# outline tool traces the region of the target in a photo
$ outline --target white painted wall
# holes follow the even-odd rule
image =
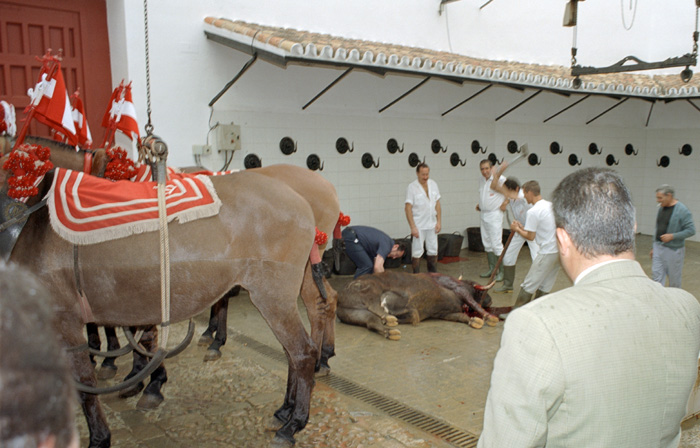
[[[341,73],[335,70],[292,67],[281,69],[260,61],[215,105],[211,124],[232,122],[241,125],[243,150],[236,154],[230,168],[242,168],[245,154],[256,153],[265,165],[281,162],[304,166],[307,155],[317,153],[325,163],[323,174],[337,186],[343,212],[351,216],[354,224],[373,225],[398,238],[409,232],[402,210],[406,185],[416,177],[406,160],[413,150],[426,159],[443,195],[443,230],[448,233],[479,225],[476,205],[480,158],[467,148],[474,138],[502,157],[507,140],[525,142],[544,159],[536,168],[523,163],[511,170],[520,180],[539,179],[546,198],[559,180],[574,169],[566,163],[569,153],[577,153],[585,166],[605,166],[604,156],[612,152],[620,161],[618,168],[633,191],[638,212],[639,232],[652,233],[656,207],[653,190],[661,183],[675,184],[678,198],[700,217],[700,202],[694,194],[699,146],[696,111],[686,104],[657,104],[650,127],[645,127],[648,106],[634,99],[609,114],[610,119],[586,126],[585,122],[615,102],[600,97],[544,125],[541,120],[573,100],[543,92],[531,106],[496,123],[495,117],[520,101],[507,89],[480,98],[469,107],[441,118],[445,103],[455,104],[476,88],[434,81],[388,111],[378,115],[377,110],[418,82],[417,78],[393,76],[385,79],[364,73],[353,74],[304,112],[301,106]],[[223,0],[149,1],[149,28],[152,119],[156,132],[170,145],[170,165],[193,165],[191,145],[206,143],[211,112],[207,104],[241,68],[249,56],[207,40],[203,32],[203,17],[210,15],[351,37],[458,52],[478,57],[569,65],[572,29],[560,27],[565,3],[560,0],[517,1],[497,0],[479,11],[485,0],[463,0],[446,6],[446,13],[438,15],[439,0],[388,0],[383,2],[314,0],[303,2]],[[623,31],[619,2],[588,1],[580,3],[579,60],[583,65],[611,63],[630,53],[651,61],[690,52],[695,15],[692,1],[640,2],[631,32]],[[114,85],[124,78],[131,80],[141,127],[146,123],[146,89],[143,18],[143,3],[136,0],[107,0]],[[284,157],[277,144],[286,135],[298,142],[299,151]],[[355,152],[340,156],[335,150],[335,140],[342,136],[355,143]],[[381,158],[380,168],[367,170],[359,163],[364,151]],[[385,150],[388,137],[406,143],[406,153],[391,155]],[[435,155],[428,149],[434,137],[449,147],[448,153]],[[219,169],[224,160],[217,154],[202,159],[209,169]],[[697,149],[689,159],[678,155],[678,147],[689,142]],[[448,156],[457,150],[468,166],[452,168]],[[590,156],[586,150],[592,140],[605,149],[602,156]],[[552,156],[547,148],[554,139],[564,146],[564,154]],[[631,142],[641,151],[638,156],[625,156],[624,145]],[[661,154],[671,157],[671,167],[664,169],[655,166]],[[627,41],[634,42],[636,50],[627,51]]]

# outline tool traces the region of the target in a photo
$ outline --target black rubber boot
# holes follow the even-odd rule
[[[427,268],[428,272],[435,273],[437,272],[437,256],[427,256]]]
[[[419,273],[420,271],[420,263],[421,259],[419,258],[412,258],[412,265],[413,273]]]

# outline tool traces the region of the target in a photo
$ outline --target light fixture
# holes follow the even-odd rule
[[[682,81],[686,83],[688,83],[691,79],[693,75],[693,72],[687,65],[685,69],[681,71],[680,76]]]

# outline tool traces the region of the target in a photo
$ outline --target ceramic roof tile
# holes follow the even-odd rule
[[[208,16],[205,20],[209,32],[221,34],[221,30],[230,31],[225,37],[250,45],[252,38],[265,45],[282,51],[284,56],[302,59],[310,63],[330,60],[342,64],[371,66],[382,69],[401,70],[425,75],[432,74],[474,81],[503,83],[528,87],[586,93],[592,93],[665,99],[700,98],[700,76],[694,78],[688,83],[684,83],[677,74],[667,75],[651,75],[629,72],[581,76],[582,86],[578,90],[572,87],[573,78],[570,74],[570,67],[475,58],[459,54],[407,46],[354,39],[286,28],[268,26]]]

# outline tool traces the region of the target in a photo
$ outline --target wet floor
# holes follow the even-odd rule
[[[475,446],[483,421],[483,412],[494,358],[499,346],[503,324],[477,330],[460,323],[429,320],[416,326],[401,325],[401,341],[390,341],[361,327],[336,322],[336,357],[331,359],[332,377],[318,380],[313,394],[310,420],[306,428],[297,435],[297,447],[401,447],[434,448]],[[165,401],[157,410],[143,411],[135,409],[138,397],[122,400],[112,394],[101,398],[112,430],[112,447],[262,447],[268,444],[273,434],[264,430],[264,423],[282,402],[287,371],[280,346],[246,294],[231,299],[229,310],[229,339],[220,361],[202,362],[205,350],[194,343],[176,358],[167,361],[169,380],[164,389]],[[486,265],[485,254],[464,249],[458,262],[437,264],[440,272],[476,280]],[[688,243],[683,283],[685,289],[700,298],[700,243]],[[693,419],[684,425],[682,448],[700,447],[700,425]],[[638,259],[649,275],[651,262],[648,255],[651,244],[651,237],[639,236],[637,244]],[[531,262],[526,247],[521,252],[516,273],[516,284],[522,281]],[[515,301],[513,295],[493,294],[494,306],[509,306]],[[170,346],[186,332],[184,322],[171,329]],[[335,276],[329,280],[337,290],[351,280],[351,276]],[[123,356],[119,361],[118,379],[128,373],[130,360]],[[205,329],[208,312],[196,317],[197,336]],[[561,272],[553,290],[566,288],[572,283]],[[81,432],[83,446],[87,446],[87,430],[80,414],[77,418]],[[305,310],[300,302],[301,315],[306,322]]]

